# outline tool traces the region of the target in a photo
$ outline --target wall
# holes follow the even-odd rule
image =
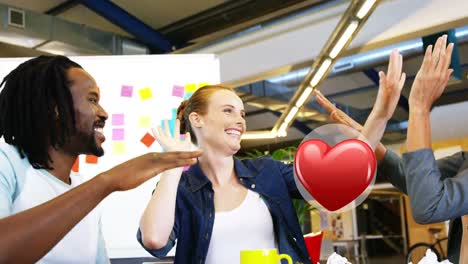
[[[150,127],[160,124],[162,119],[170,119],[173,126],[176,109],[184,97],[188,97],[198,86],[204,83],[219,83],[219,61],[214,55],[162,55],[158,56],[112,56],[90,57],[72,57],[96,79],[101,92],[101,104],[109,114],[104,131],[107,140],[102,144],[106,154],[96,160],[91,157],[79,156],[79,173],[89,178],[126,160],[150,151],[161,151],[160,146],[155,142],[151,143]],[[133,257],[148,255],[135,240],[140,216],[149,200],[157,179],[153,179],[132,191],[111,194],[101,203],[98,210],[102,210],[103,230],[110,257]],[[0,78],[4,76],[25,59],[0,59]],[[146,135],[148,141],[144,144],[141,139]]]

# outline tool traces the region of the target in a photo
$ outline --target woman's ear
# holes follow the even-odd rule
[[[54,117],[57,121],[59,119],[59,115],[58,108],[56,105],[54,108],[54,113],[55,113]]]
[[[204,123],[203,122],[203,118],[198,113],[194,112],[193,112],[189,114],[189,117],[190,123],[195,129],[195,127],[198,128],[202,127]]]

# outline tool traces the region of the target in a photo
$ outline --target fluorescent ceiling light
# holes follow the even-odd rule
[[[357,13],[357,17],[360,19],[361,19],[366,16],[369,11],[374,4],[375,4],[376,0],[367,0],[361,7]]]
[[[289,123],[295,116],[299,108],[295,106],[294,106],[287,115],[285,119],[285,123]]]
[[[343,48],[350,38],[357,28],[358,26],[358,22],[356,21],[352,21],[348,26],[335,45],[331,51],[329,55],[332,59],[336,58],[336,57]]]
[[[249,131],[242,135],[242,140],[259,139],[264,139],[275,138],[276,136],[276,134],[272,131]]]
[[[330,59],[326,59],[321,65],[317,72],[315,74],[313,78],[312,79],[311,83],[310,83],[312,87],[315,87],[321,79],[331,64],[331,60]]]
[[[286,128],[287,130],[288,123],[284,122],[280,127],[277,134],[280,137],[286,137],[287,135]]]
[[[313,89],[312,87],[308,86],[304,91],[296,103],[296,105],[298,108],[302,106],[311,93],[312,93]]]
[[[72,56],[89,55],[87,56],[94,55],[99,55],[97,52],[83,47],[80,47],[63,42],[59,41],[50,41],[36,48],[37,50],[54,54],[61,55]]]
[[[2,32],[0,35],[0,42],[1,42],[13,45],[20,46],[28,48],[32,48],[41,44],[47,41],[47,39],[41,38],[40,37],[28,36],[23,34],[12,32]]]

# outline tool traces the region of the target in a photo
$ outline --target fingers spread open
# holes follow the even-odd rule
[[[425,72],[429,70],[431,66],[432,62],[432,45],[429,45],[426,49],[425,55],[423,60],[422,65],[420,70],[423,72]]]
[[[379,82],[381,87],[385,87],[387,82],[387,78],[384,72],[382,71],[380,71],[379,74]]]
[[[454,47],[454,43],[450,43],[447,48],[446,51],[446,56],[447,58],[445,68],[446,69],[450,66],[452,57],[452,55]]]
[[[398,87],[400,91],[401,91],[404,86],[406,78],[406,74],[403,72],[399,81],[399,85]]]
[[[443,43],[444,39],[443,37],[439,37],[436,42],[432,55],[431,68],[432,69],[436,68],[437,65],[439,61],[441,53]]]
[[[165,119],[164,122],[164,129],[166,136],[170,137],[169,136],[171,135],[169,123],[169,120]]]
[[[316,93],[316,99],[319,104],[330,114],[337,108],[324,96],[318,91]]]
[[[393,49],[390,55],[389,65],[388,66],[387,73],[387,77],[390,79],[395,75],[397,66],[398,64],[398,53],[397,49]]]
[[[175,139],[179,139],[180,137],[180,120],[178,119],[177,118],[175,122],[174,133],[174,137]]]
[[[191,143],[191,137],[189,132],[186,132],[184,137],[184,141],[188,144],[189,143]]]

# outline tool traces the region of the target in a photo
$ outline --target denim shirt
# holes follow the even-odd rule
[[[302,198],[295,184],[293,166],[284,164],[267,157],[242,160],[234,159],[234,168],[240,183],[248,189],[257,193],[262,197],[268,208],[272,217],[277,245],[280,253],[290,255],[294,263],[311,263],[309,257],[291,198]],[[175,263],[204,263],[206,258],[213,229],[215,212],[214,203],[214,193],[212,185],[197,163],[189,168],[182,176],[178,188],[177,193],[174,226],[167,244],[162,248],[155,250],[146,248],[143,244],[140,229],[137,233],[137,239],[144,248],[155,257],[164,257],[171,249],[177,240]],[[225,244],[230,243],[227,237]]]

